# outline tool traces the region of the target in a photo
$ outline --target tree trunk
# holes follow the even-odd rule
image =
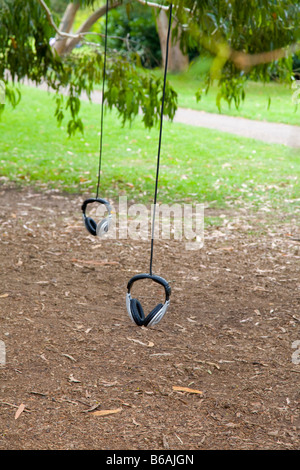
[[[91,28],[100,18],[106,14],[106,5],[104,5],[93,12],[87,19],[80,27],[76,32],[76,34],[86,33],[86,32],[90,31]],[[72,39],[69,39],[66,44],[65,47],[64,53],[67,54],[71,52],[74,48],[80,41],[80,39],[74,39],[76,38]],[[121,5],[121,1],[115,1],[115,2],[109,5],[108,12],[112,9],[116,8]]]
[[[75,1],[75,2],[69,4],[66,9],[59,27],[59,30],[66,33],[70,33],[78,10],[80,6],[80,2],[79,1]],[[68,38],[64,38],[60,37],[57,34],[55,45],[54,43],[54,48],[58,54],[59,55],[63,55],[64,53]]]
[[[178,38],[175,42],[170,38],[169,50],[168,71],[173,72],[181,72],[186,70],[189,64],[188,56],[183,54],[180,48],[180,39]],[[157,18],[157,26],[161,47],[163,63],[163,66],[165,66],[166,52],[166,47],[168,27],[168,23],[169,21],[166,12],[163,10],[161,10]],[[172,30],[175,26],[175,20],[173,19]]]
[[[59,28],[62,32],[70,33],[78,10],[80,6],[80,1],[69,4],[65,12]],[[80,41],[80,37],[76,38],[61,38],[57,37],[54,47],[56,51],[59,55],[64,55],[69,54]],[[101,17],[105,15],[106,11],[106,5],[104,5],[95,10],[79,28],[75,34],[79,35],[82,33],[87,33],[91,28]],[[119,0],[115,0],[113,3],[109,4],[109,10],[116,8],[123,3]]]

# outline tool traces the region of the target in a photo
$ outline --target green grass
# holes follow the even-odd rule
[[[255,208],[262,205],[286,208],[292,208],[300,196],[299,185],[300,166],[299,151],[279,145],[272,145],[215,131],[172,123],[166,121],[163,133],[158,201],[169,203],[173,201],[194,201],[207,203],[218,208],[230,205],[244,205]],[[68,139],[65,122],[62,128],[58,128],[53,113],[55,108],[52,95],[40,90],[22,87],[22,100],[16,109],[7,108],[0,121],[0,175],[23,184],[34,184],[43,188],[53,187],[61,190],[94,194],[96,189],[99,152],[100,106],[83,102],[81,113],[85,127],[84,137],[80,134]],[[131,126],[122,127],[116,114],[107,112],[105,116],[103,144],[103,156],[101,184],[101,196],[111,198],[126,194],[131,202],[152,202],[154,189],[158,139],[158,127],[149,131],[144,128],[139,117]]]
[[[233,102],[230,108],[223,99],[222,104],[221,113],[232,116],[237,116],[252,119],[283,123],[294,125],[300,125],[300,107],[296,107],[292,102],[292,98],[294,91],[290,86],[273,82],[265,84],[248,81],[245,88],[246,96],[244,101],[237,110]],[[204,91],[201,99],[198,103],[195,96],[199,89],[205,89],[204,83],[194,78],[189,71],[183,74],[173,75],[169,74],[168,79],[170,83],[178,93],[178,104],[180,107],[187,108],[214,113],[219,113],[216,103],[216,96],[218,92],[218,88],[216,84],[211,87],[206,95]]]

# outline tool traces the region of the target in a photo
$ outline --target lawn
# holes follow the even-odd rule
[[[221,113],[232,116],[238,116],[251,119],[282,123],[294,125],[300,125],[300,108],[293,104],[292,98],[295,91],[290,85],[273,82],[265,84],[250,81],[246,83],[245,92],[246,92],[245,99],[237,110],[233,102],[230,107],[223,99],[221,103]],[[170,83],[178,93],[178,103],[180,107],[189,108],[214,113],[220,113],[216,103],[216,98],[218,91],[218,87],[216,83],[210,88],[207,94],[205,92],[205,84],[192,76],[191,72],[186,72],[188,73],[175,75],[169,74],[168,78]],[[201,100],[197,102],[195,95],[199,89],[203,91]]]
[[[235,206],[247,203],[248,207],[277,206],[289,209],[293,208],[299,195],[299,176],[300,172],[299,151],[279,145],[272,145],[215,131],[175,123],[165,122],[162,147],[158,202],[198,201],[216,207]],[[59,128],[53,115],[55,108],[52,95],[40,90],[22,86],[22,101],[16,109],[7,108],[3,114],[0,123],[0,176],[25,184],[34,184],[41,188],[52,187],[66,191],[95,193],[96,188],[99,150],[100,106],[83,102],[81,112],[85,127],[84,135],[79,134],[69,139],[66,130],[66,122]],[[122,127],[116,113],[106,112],[104,123],[102,177],[101,195],[111,199],[126,194],[131,201],[148,202],[153,200],[158,140],[158,128],[146,131],[139,117],[131,126]]]

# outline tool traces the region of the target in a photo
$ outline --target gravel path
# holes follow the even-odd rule
[[[259,121],[243,118],[203,112],[190,109],[185,109],[179,108],[173,121],[206,128],[215,129],[221,131],[270,143],[281,144],[296,148],[300,148],[300,126],[290,125],[279,123],[274,123],[263,121]]]

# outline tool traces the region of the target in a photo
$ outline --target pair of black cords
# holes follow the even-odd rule
[[[138,274],[131,278],[127,285],[126,304],[128,314],[131,319],[136,325],[141,326],[149,327],[159,323],[165,314],[170,303],[171,288],[165,279],[152,273],[153,256],[154,248],[154,231],[156,211],[159,174],[164,112],[165,94],[167,75],[170,37],[172,20],[172,3],[169,10],[169,22],[167,38],[163,90],[160,125],[157,164],[156,175],[152,226],[149,274]],[[102,94],[101,119],[100,148],[98,178],[96,197],[88,199],[83,203],[82,208],[84,222],[86,227],[90,234],[102,237],[109,229],[112,216],[111,213],[111,207],[108,201],[99,197],[99,192],[101,177],[102,153],[103,131],[104,99],[107,51],[108,14],[109,8],[109,0],[106,0],[106,7],[105,45],[103,69]],[[139,300],[131,297],[131,290],[133,285],[137,280],[148,279],[162,286],[165,291],[165,300],[164,304],[160,303],[146,316]],[[90,217],[86,215],[87,206],[95,202],[105,205],[109,215],[98,224]]]

